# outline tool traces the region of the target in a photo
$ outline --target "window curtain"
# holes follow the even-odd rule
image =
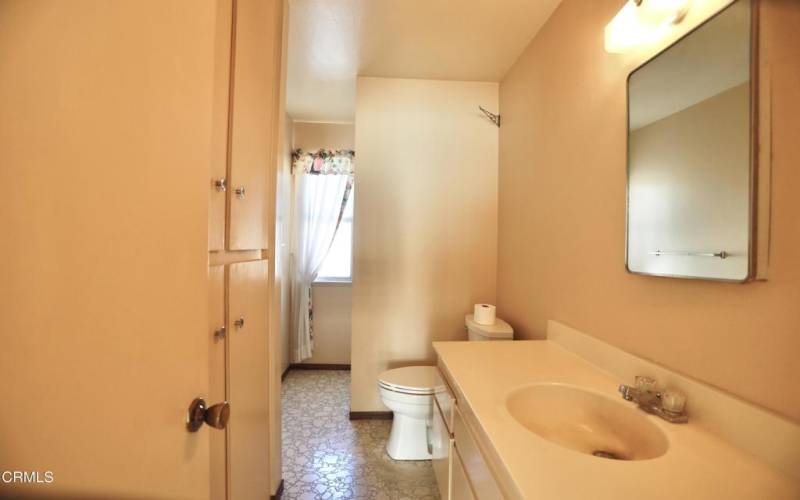
[[[354,153],[350,151],[335,151],[321,150],[310,154],[297,149],[293,154],[293,173],[295,177],[294,240],[294,265],[292,285],[292,313],[293,317],[292,362],[301,362],[313,354],[313,309],[311,286],[334,240],[352,186]]]

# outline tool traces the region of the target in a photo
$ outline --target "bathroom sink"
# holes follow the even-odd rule
[[[662,430],[648,419],[646,414],[627,403],[573,386],[553,383],[531,385],[511,391],[506,400],[506,407],[513,418],[527,429],[545,439],[572,450],[602,458],[624,460],[644,460],[659,457],[668,450],[668,442]]]

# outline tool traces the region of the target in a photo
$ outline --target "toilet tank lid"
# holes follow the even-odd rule
[[[474,321],[474,314],[467,314],[465,317],[465,324],[467,328],[489,338],[512,338],[513,334],[513,329],[508,323],[497,317],[494,324],[490,325],[486,325],[480,324]]]

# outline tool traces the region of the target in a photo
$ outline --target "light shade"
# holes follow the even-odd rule
[[[653,43],[664,37],[673,25],[679,23],[685,16],[690,6],[691,0],[629,0],[605,28],[605,51],[612,53],[621,53],[638,45]]]

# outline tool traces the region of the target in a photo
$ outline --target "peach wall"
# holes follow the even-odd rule
[[[800,393],[794,386],[800,378],[800,305],[800,168],[800,125],[800,3],[785,0],[763,2],[761,42],[772,74],[773,132],[772,233],[769,280],[742,285],[638,276],[625,273],[626,107],[626,75],[656,51],[657,47],[628,56],[609,55],[603,51],[603,28],[621,6],[622,0],[564,0],[500,85],[500,106],[504,121],[500,135],[498,286],[498,314],[508,320],[522,338],[544,338],[547,319],[558,320],[610,343],[800,421]]]
[[[496,281],[497,128],[477,111],[479,105],[496,110],[498,85],[493,83],[367,78],[358,78],[356,113],[355,240],[352,329],[352,411],[384,410],[377,390],[378,373],[398,366],[434,363],[432,341],[465,339],[464,316],[476,302],[494,302]]]
[[[294,121],[294,147],[303,149],[307,151],[313,151],[321,148],[330,149],[354,149],[355,136],[354,125],[351,123],[332,123],[308,122]]]
[[[308,364],[351,364],[351,323],[352,301],[352,287],[350,283],[319,283],[312,285],[312,295],[314,307],[314,348],[312,357],[302,361]]]

